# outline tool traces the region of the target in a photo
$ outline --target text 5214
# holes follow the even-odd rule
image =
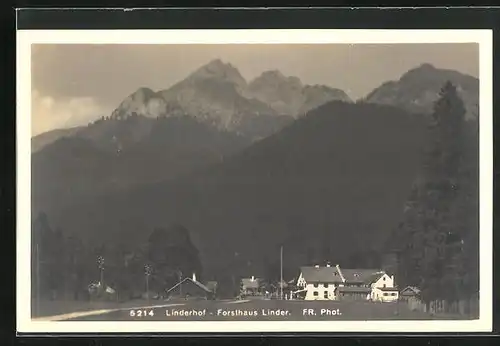
[[[129,316],[132,317],[150,317],[154,316],[154,310],[152,309],[133,309],[129,310]]]

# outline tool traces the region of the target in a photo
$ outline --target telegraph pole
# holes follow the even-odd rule
[[[104,276],[104,258],[102,256],[98,256],[98,265],[100,272],[100,285],[102,290],[104,288],[104,284],[103,280]]]
[[[148,264],[145,265],[145,270],[146,288],[146,294],[147,300],[149,303],[149,277],[151,274],[151,266]]]
[[[283,300],[283,244],[280,249],[280,299]]]

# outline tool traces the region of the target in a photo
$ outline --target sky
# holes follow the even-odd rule
[[[243,77],[249,81],[265,71],[278,69],[285,75],[299,77],[304,84],[322,84],[342,89],[353,99],[358,99],[388,80],[396,80],[407,71],[423,63],[429,63],[438,68],[452,69],[477,77],[479,73],[479,45],[474,43],[436,44],[313,44],[309,45],[299,44],[235,44],[215,45],[211,44],[181,45],[167,44],[145,45],[104,44],[100,45],[82,44],[32,44],[31,70],[32,76],[32,136],[54,129],[83,125],[103,115],[109,115],[123,99],[141,87],[148,87],[154,90],[166,89],[210,61],[217,58],[238,68]]]

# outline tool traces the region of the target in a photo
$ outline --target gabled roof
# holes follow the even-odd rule
[[[410,286],[408,286],[401,291],[402,293],[405,292],[411,293],[418,294],[420,293],[420,289],[416,288],[418,287]]]
[[[340,272],[345,279],[347,283],[359,283],[370,284],[375,282],[386,273],[384,271],[377,269],[346,269],[340,268]]]
[[[180,285],[188,281],[188,283],[192,283],[196,285],[203,290],[208,293],[212,293],[212,291],[204,285],[201,283],[197,281],[195,281],[191,278],[190,277],[186,277],[185,279],[175,285],[167,291],[167,293],[173,290]]]
[[[342,283],[342,278],[336,267],[333,266],[329,267],[316,267],[301,267],[301,272],[304,279],[307,283]]]
[[[389,291],[393,292],[398,291],[398,288],[396,287],[377,287],[378,290],[383,291]]]
[[[367,287],[355,287],[346,286],[342,287],[339,287],[338,290],[339,293],[367,293],[367,294],[371,292],[371,288]]]
[[[368,282],[366,283],[373,283],[377,282],[380,278],[386,274],[385,272],[381,272],[379,273],[375,273],[371,276],[368,278]]]

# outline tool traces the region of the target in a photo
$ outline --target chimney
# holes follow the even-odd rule
[[[394,275],[391,275],[391,279],[394,285]]]
[[[192,275],[192,280],[196,282],[197,281],[196,276],[196,275],[194,272]]]
[[[251,276],[251,280],[252,282],[255,281],[255,277],[253,276]]]
[[[313,267],[318,268],[319,268],[319,265],[316,265]]]
[[[328,263],[327,262],[326,267],[331,267],[330,263]]]

